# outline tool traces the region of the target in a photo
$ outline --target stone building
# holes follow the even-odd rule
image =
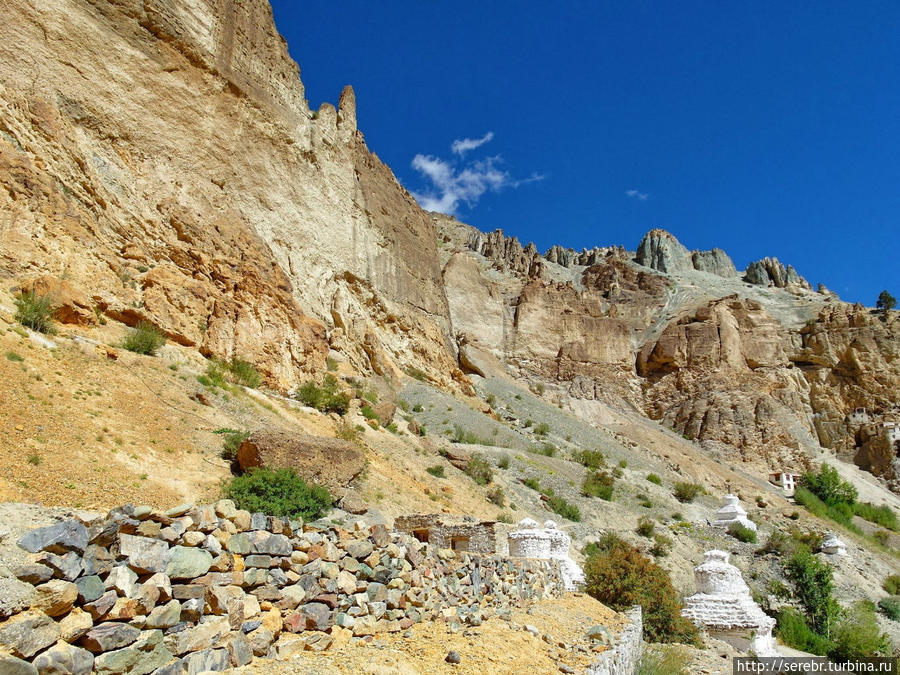
[[[394,529],[408,534],[423,542],[429,543],[438,548],[486,555],[495,554],[508,554],[505,528],[496,521],[479,521],[467,516],[452,516],[444,514],[416,514],[396,517]]]
[[[751,597],[749,588],[743,580],[739,569],[728,562],[729,554],[723,551],[711,550],[704,554],[704,562],[695,568],[695,577],[699,592],[687,598],[682,614],[713,637],[725,641],[741,651],[759,656],[778,656],[772,631],[777,621],[764,613]]]
[[[773,472],[769,474],[769,482],[782,488],[783,491],[786,496],[793,496],[793,495],[802,475],[788,472],[780,471],[778,472]]]

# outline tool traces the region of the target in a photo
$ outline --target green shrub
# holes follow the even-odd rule
[[[653,536],[654,543],[649,552],[655,557],[664,557],[668,555],[673,544],[673,540],[666,536],[658,533]]]
[[[627,460],[623,459],[618,463],[618,467],[622,469],[626,469],[628,465]]]
[[[228,365],[228,369],[232,376],[233,381],[238,384],[251,388],[257,388],[260,384],[262,379],[260,374],[250,362],[239,358],[233,358]]]
[[[639,506],[643,507],[648,509],[653,507],[653,503],[648,496],[644,494],[641,494],[637,496]]]
[[[538,454],[549,457],[553,457],[556,455],[557,449],[555,446],[549,443],[545,443],[542,445],[537,447],[533,447],[529,448],[529,451]]]
[[[427,473],[437,478],[445,478],[445,467],[442,465],[434,465],[426,469]]]
[[[233,500],[239,509],[280,517],[299,518],[308,521],[318,519],[331,505],[332,501],[328,492],[324,487],[308,484],[291,469],[278,469],[258,468],[245,475],[235,477],[225,486],[224,493],[225,497]]]
[[[8,360],[14,362],[23,362],[24,358],[18,354],[9,350],[5,355]]]
[[[611,501],[614,489],[615,480],[610,473],[596,471],[594,472],[588,472],[583,481],[581,491],[583,496],[600,498],[607,501]]]
[[[620,478],[624,475],[622,470],[621,468],[617,466],[612,469],[612,475],[616,478]]]
[[[540,487],[538,479],[534,477],[530,477],[523,480],[522,483],[527,487],[531,489],[536,491],[540,491]]]
[[[493,394],[489,394],[485,399],[486,403],[493,408],[495,406],[496,402],[496,396]]]
[[[900,621],[900,596],[895,595],[880,600],[878,604],[879,607],[888,618],[894,621]]]
[[[225,363],[219,359],[215,358],[211,358],[207,363],[206,369],[204,374],[197,377],[198,382],[207,387],[214,388],[214,387],[225,388],[227,387],[226,373],[227,367]]]
[[[237,450],[241,443],[250,436],[250,432],[228,428],[221,428],[212,432],[223,436],[223,449],[221,454],[222,458],[231,461],[237,460]]]
[[[542,422],[534,427],[534,434],[541,437],[546,436],[550,431],[550,425],[544,422]]]
[[[334,412],[343,416],[348,410],[350,399],[349,395],[341,390],[337,379],[330,373],[325,376],[321,387],[313,381],[309,381],[300,386],[293,397],[305,405],[327,413]]]
[[[420,404],[415,404],[412,408],[412,412],[422,412],[424,411],[424,407]]]
[[[804,474],[801,480],[801,485],[807,489],[829,506],[844,504],[853,505],[858,497],[858,492],[852,484],[842,479],[835,468],[825,463],[818,473],[812,472]]]
[[[493,475],[493,470],[490,464],[482,457],[476,454],[471,457],[464,468],[464,472],[479,485],[486,485],[492,481]]]
[[[687,669],[692,660],[691,654],[683,648],[675,646],[664,647],[659,645],[647,645],[642,652],[634,675],[687,675],[689,671]]]
[[[885,578],[882,584],[883,589],[890,595],[900,595],[900,575],[894,574],[896,575],[891,575]]]
[[[355,443],[358,443],[361,439],[366,429],[361,425],[355,425],[345,418],[342,418],[336,429],[336,437],[340,439]]]
[[[821,561],[808,551],[802,551],[792,555],[785,567],[787,578],[794,583],[796,597],[800,600],[805,612],[810,626],[815,632],[826,636],[840,608],[832,597],[833,584],[831,567],[826,563]]]
[[[505,493],[498,485],[487,491],[486,497],[488,501],[502,508],[505,506]]]
[[[16,306],[15,319],[22,325],[35,331],[47,334],[55,334],[55,326],[53,320],[54,309],[50,295],[38,295],[33,292],[26,291],[17,295],[14,301]]]
[[[337,371],[338,366],[337,361],[331,357],[326,357],[326,367],[329,372]]]
[[[852,521],[854,513],[851,505],[845,502],[838,502],[831,505],[827,504],[811,491],[803,486],[797,486],[794,496],[795,501],[803,506],[811,513],[821,518],[828,518],[846,527],[852,531],[860,533],[859,528]]]
[[[776,633],[783,643],[795,649],[822,656],[826,655],[832,646],[829,640],[813,631],[810,627],[802,613],[792,607],[780,610],[776,616],[777,622]]]
[[[900,523],[895,512],[889,506],[885,505],[877,506],[868,502],[858,502],[854,504],[854,510],[855,514],[871,522],[893,531],[900,531]]]
[[[646,478],[647,481],[657,485],[662,485],[662,479],[658,475],[654,473],[649,473]]]
[[[581,522],[581,513],[577,506],[569,503],[561,497],[557,496],[553,496],[548,499],[547,505],[551,510],[565,518],[574,522]]]
[[[386,424],[384,428],[388,431],[393,434],[397,434],[398,432],[398,427],[397,422],[393,421],[392,421],[387,424]]]
[[[482,445],[489,446],[493,445],[492,441],[484,439],[471,432],[464,429],[459,425],[455,425],[451,437],[451,441],[455,443],[477,445]]]
[[[501,469],[505,470],[509,468],[510,464],[510,457],[507,455],[503,455],[498,462],[497,466]]]
[[[673,494],[678,501],[684,503],[689,503],[694,501],[698,495],[703,492],[702,486],[698,484],[689,482],[676,482],[673,487]]]
[[[732,522],[727,529],[728,534],[742,542],[747,543],[757,543],[757,531],[738,522]]]
[[[130,330],[124,339],[121,346],[125,349],[132,352],[143,355],[154,356],[158,350],[165,344],[166,339],[162,332],[154,325],[146,321],[140,321],[137,325]]]
[[[634,547],[619,539],[597,544],[585,565],[586,589],[591,596],[615,610],[622,611],[634,605],[641,605],[643,610],[644,634],[647,640],[653,642],[677,642],[699,646],[698,631],[691,622],[679,615],[682,608],[678,593],[672,585],[668,572],[643,555]]]
[[[586,467],[595,470],[606,466],[605,458],[602,452],[591,450],[579,450],[572,453],[572,459]]]
[[[889,656],[891,651],[891,642],[888,636],[880,631],[878,623],[874,604],[868,601],[859,601],[846,611],[833,629],[830,635],[833,646],[828,653],[829,657],[839,662],[845,662],[852,659],[881,656]]]
[[[649,538],[653,535],[655,528],[655,522],[651,519],[647,517],[641,517],[639,520],[635,532],[641,536]]]

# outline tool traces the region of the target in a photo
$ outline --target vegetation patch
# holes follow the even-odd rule
[[[703,487],[697,483],[687,482],[676,482],[673,486],[673,494],[678,501],[684,503],[692,503],[703,491]]]
[[[334,412],[343,416],[348,410],[350,398],[348,394],[341,390],[338,380],[330,373],[325,376],[321,386],[312,381],[303,383],[294,395],[295,399],[305,405],[326,413]]]
[[[699,646],[699,636],[696,628],[691,622],[680,615],[682,604],[667,571],[642,554],[638,549],[617,538],[604,538],[590,549],[590,556],[585,566],[587,592],[593,597],[616,611],[622,611],[634,605],[640,605],[643,610],[644,634],[647,640],[653,642],[675,642]]]
[[[662,485],[662,479],[658,475],[654,473],[649,473],[646,478],[647,481],[657,485]]]
[[[445,478],[445,467],[442,465],[434,465],[426,469],[427,473],[437,478]]]
[[[582,517],[580,511],[577,506],[569,503],[560,496],[551,496],[548,501],[547,504],[551,511],[560,515],[565,518],[574,522],[580,522]]]
[[[479,485],[486,485],[492,481],[493,477],[493,470],[490,464],[480,455],[474,455],[469,459],[463,471]]]
[[[308,484],[291,469],[278,469],[258,468],[244,475],[233,478],[224,488],[224,496],[234,501],[238,508],[280,517],[301,518],[306,522],[319,518],[331,507],[332,500],[328,492],[324,487]]]
[[[212,432],[223,437],[223,449],[221,454],[222,458],[234,462],[237,458],[237,450],[241,443],[250,436],[250,432],[228,428],[221,428]]]
[[[614,492],[615,478],[608,472],[593,471],[588,473],[583,480],[581,491],[583,496],[590,497],[596,497],[607,501],[611,501]]]
[[[154,356],[159,349],[166,344],[166,339],[164,335],[156,326],[149,322],[145,321],[141,321],[126,334],[121,346],[125,349],[132,352],[143,355]]]
[[[499,486],[495,486],[488,491],[486,496],[488,501],[500,507],[504,507],[506,502],[504,491]]]
[[[19,294],[14,300],[16,308],[15,320],[24,326],[40,333],[51,334],[55,333],[55,325],[53,319],[54,308],[50,297],[46,295],[39,295],[33,292],[26,291]]]
[[[757,531],[738,522],[732,522],[727,529],[728,534],[742,542],[747,543],[757,543]]]
[[[572,453],[572,460],[581,464],[587,468],[595,470],[606,466],[606,461],[602,452],[594,450],[580,450]]]

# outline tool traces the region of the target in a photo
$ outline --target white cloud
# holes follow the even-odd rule
[[[503,160],[499,155],[469,162],[461,167],[454,163],[431,155],[417,154],[410,165],[430,182],[430,187],[421,192],[411,192],[423,209],[453,215],[458,212],[459,206],[463,203],[471,207],[488,191],[497,192],[505,188],[516,188],[522,185],[543,180],[544,176],[534,172],[528,178],[514,179],[501,167]],[[451,149],[455,154],[461,155],[484,144],[493,138],[493,132],[488,132],[483,138],[458,140],[453,142]]]
[[[479,147],[492,140],[494,136],[493,131],[488,131],[483,137],[476,139],[467,138],[454,140],[451,146],[452,153],[462,156],[466,153]]]
[[[635,189],[630,189],[625,192],[627,197],[632,199],[636,199],[640,201],[646,201],[649,195],[647,193],[643,193]]]

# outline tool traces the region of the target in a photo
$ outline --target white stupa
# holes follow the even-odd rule
[[[570,549],[571,539],[569,535],[560,529],[555,521],[547,520],[544,524],[545,532],[550,540],[550,558],[559,560],[566,590],[571,591],[576,590],[577,586],[585,583],[585,575],[583,569],[570,556]]]
[[[517,529],[508,533],[509,556],[516,557],[550,559],[551,540],[547,533],[539,526],[538,522],[530,518],[526,518],[518,522]]]
[[[698,626],[704,628],[711,636],[725,641],[741,651],[759,656],[778,656],[772,632],[776,622],[774,618],[767,616],[753,600],[738,568],[729,563],[729,553],[712,549],[704,554],[704,562],[695,568],[695,577],[699,592],[687,598],[682,614]]]
[[[737,496],[733,494],[728,494],[723,497],[720,507],[715,514],[715,518],[712,522],[712,526],[725,528],[729,527],[732,523],[737,522],[746,527],[755,531],[757,530],[757,525],[747,517],[747,513],[740,504]]]
[[[820,548],[821,553],[831,556],[846,556],[847,554],[846,544],[842,540],[838,538],[835,532],[829,531]]]

